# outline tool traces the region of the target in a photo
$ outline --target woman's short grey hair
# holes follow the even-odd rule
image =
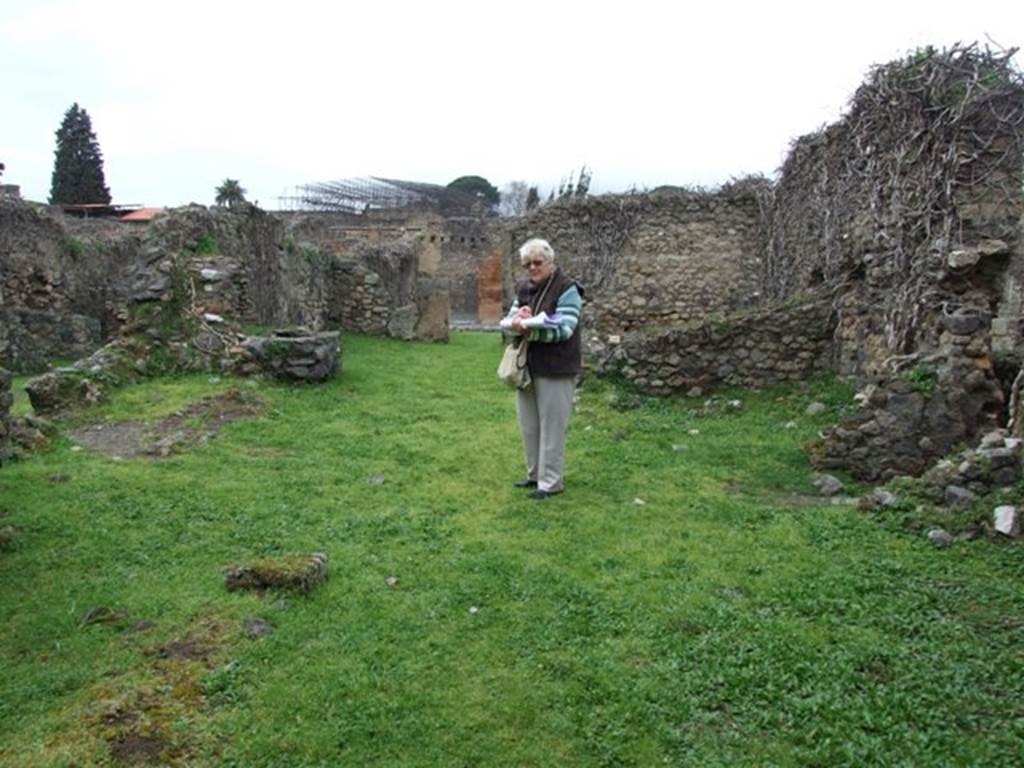
[[[525,262],[537,256],[541,256],[546,263],[553,263],[554,259],[554,250],[546,240],[538,238],[534,238],[527,241],[519,248],[519,255],[521,262]]]

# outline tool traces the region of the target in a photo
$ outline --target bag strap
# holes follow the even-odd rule
[[[531,312],[536,313],[543,302],[550,287],[554,281],[555,273],[554,270],[549,277],[541,293],[535,303],[531,301]]]

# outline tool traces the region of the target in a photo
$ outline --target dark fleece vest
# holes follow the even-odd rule
[[[582,316],[571,338],[566,341],[547,343],[539,341],[530,341],[527,353],[528,367],[532,376],[574,376],[582,372]],[[517,290],[518,306],[532,306],[535,315],[543,311],[550,315],[556,312],[559,297],[574,284],[583,299],[584,290],[581,285],[564,274],[559,267],[550,276],[551,283],[540,306],[535,306],[536,300],[544,290],[545,282],[536,287],[528,280],[521,282]]]

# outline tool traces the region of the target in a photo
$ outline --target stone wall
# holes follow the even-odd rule
[[[59,217],[14,198],[0,198],[0,363],[16,371],[39,370],[53,357],[77,357],[89,353],[101,344],[106,336],[116,332],[117,281],[115,277],[125,258],[125,249],[108,241],[67,233]]]
[[[409,233],[390,228],[378,216],[369,228],[365,217],[277,216],[249,206],[233,210],[192,206],[176,209],[146,225],[67,218],[55,209],[39,208],[19,200],[0,200],[0,362],[17,371],[42,371],[55,358],[83,358],[116,337],[150,305],[166,304],[175,268],[187,273],[181,289],[190,293],[190,307],[198,317],[210,315],[238,325],[330,327],[409,338],[446,339],[448,331],[448,283],[441,270],[443,227],[432,221],[434,240],[420,227]]]
[[[510,298],[513,284],[522,274],[515,249],[529,238],[541,237],[553,244],[557,261],[587,289],[587,321],[589,329],[605,336],[638,329],[672,325],[722,316],[760,302],[759,274],[762,245],[758,197],[749,190],[727,190],[717,193],[670,191],[639,195],[604,196],[556,202],[542,207],[510,226],[507,294]]]
[[[158,218],[145,230],[141,252],[128,277],[134,288],[132,298],[143,298],[139,290],[152,290],[156,296],[166,288],[169,264],[181,254],[188,254],[189,268],[196,278],[196,307],[201,311],[231,318],[237,322],[270,325],[303,324],[318,327],[323,321],[326,303],[322,277],[324,271],[317,254],[309,254],[285,244],[284,223],[277,217],[252,206],[230,210],[192,205],[172,211],[170,215]]]
[[[739,314],[723,322],[715,321],[651,333],[633,333],[620,345],[612,345],[601,358],[599,373],[615,372],[646,392],[660,395],[689,391],[696,387],[702,391],[723,386],[756,387],[787,381],[799,381],[833,369],[834,364],[832,334],[836,324],[829,296]]]

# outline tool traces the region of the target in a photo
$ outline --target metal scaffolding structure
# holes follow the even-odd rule
[[[452,191],[440,185],[413,182],[375,177],[362,177],[296,186],[294,194],[278,197],[279,208],[283,210],[340,212],[360,214],[372,209],[405,209],[409,208],[440,209],[452,202]]]

